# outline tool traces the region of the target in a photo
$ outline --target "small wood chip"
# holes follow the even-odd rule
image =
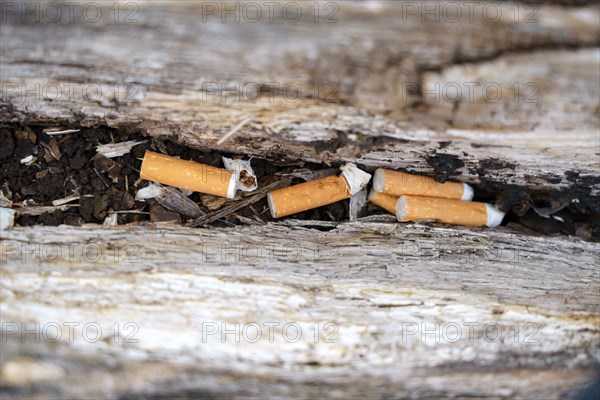
[[[115,226],[118,224],[117,221],[117,217],[118,217],[116,213],[112,212],[104,219],[103,224],[105,226]]]
[[[311,220],[286,219],[272,223],[279,225],[305,227],[309,227],[313,226],[315,227],[334,228],[340,223],[335,221]]]
[[[173,222],[181,225],[182,220],[180,214],[173,211],[168,210],[160,205],[156,204],[150,205],[150,218],[152,222]]]
[[[21,164],[28,165],[34,162],[35,162],[36,158],[32,155],[28,155],[30,156],[25,157],[22,159],[20,161]]]
[[[76,200],[78,200],[80,199],[80,195],[76,194],[71,196],[60,199],[59,199],[52,201],[52,205],[54,206],[58,206],[66,204]]]
[[[12,201],[5,196],[3,192],[4,191],[0,191],[0,207],[8,207],[8,208],[12,207]]]
[[[339,168],[331,168],[314,171],[310,169],[306,168],[301,168],[288,173],[279,172],[275,173],[275,175],[283,177],[299,178],[305,181],[309,181],[329,176],[337,175],[339,172]]]
[[[38,206],[15,208],[14,210],[20,215],[35,215],[33,216],[41,215],[47,213],[52,213],[59,210],[63,211],[69,208],[74,207],[79,207],[79,204],[73,205],[75,204],[66,204],[58,206]]]
[[[161,185],[157,183],[151,183],[150,185],[139,190],[136,194],[136,200],[154,199],[167,209],[178,213],[187,217],[196,218],[204,214],[198,205],[178,189]]]
[[[218,140],[217,143],[219,145],[223,143],[228,139],[237,133],[240,129],[253,120],[254,116],[251,116],[244,119],[235,126]]]
[[[47,144],[40,141],[40,145],[46,150],[45,156],[45,160],[46,162],[50,162],[56,160],[60,160],[62,156],[57,140],[54,138],[50,138],[49,142]]]
[[[207,194],[200,195],[200,200],[203,206],[205,206],[210,211],[214,211],[219,209],[225,204],[232,200],[226,198]],[[237,200],[241,200],[240,194],[236,194]]]
[[[255,203],[264,198],[269,192],[285,185],[289,184],[290,180],[280,180],[272,183],[258,190],[251,196],[226,206],[219,210],[205,215],[196,219],[189,221],[185,226],[192,227],[196,227],[205,225],[215,221],[223,217],[233,213],[245,207]]]
[[[46,134],[51,136],[53,135],[57,135],[73,133],[81,131],[79,129],[57,130],[53,130],[56,128],[47,128],[43,130]]]
[[[102,155],[107,158],[111,158],[118,157],[122,156],[130,152],[132,148],[138,145],[146,142],[145,140],[143,141],[129,141],[117,143],[104,144],[96,146],[97,153]]]

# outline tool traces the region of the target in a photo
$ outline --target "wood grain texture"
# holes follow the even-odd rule
[[[25,347],[19,333],[8,336],[4,361],[16,353],[39,362],[48,356],[66,378],[58,385],[31,377],[27,384],[47,386],[71,397],[78,393],[119,395],[136,391],[161,392],[167,387],[241,394],[225,376],[254,382],[251,392],[285,396],[285,390],[298,390],[300,398],[309,398],[314,391],[330,390],[336,381],[352,379],[354,383],[337,389],[333,397],[357,397],[356,388],[375,390],[372,396],[430,393],[444,396],[465,395],[465,391],[522,397],[541,389],[537,380],[554,374],[563,387],[547,386],[550,398],[560,398],[570,386],[580,384],[590,373],[576,373],[595,365],[598,346],[598,292],[592,282],[597,281],[597,245],[568,239],[529,237],[499,230],[455,230],[414,225],[352,222],[326,233],[274,224],[259,227],[200,230],[177,227],[70,228],[65,226],[31,229],[17,228],[2,235],[2,321],[35,321],[43,327],[56,322],[66,331],[66,323],[97,323],[102,329],[102,339],[91,344],[77,327],[72,343],[42,343]],[[113,343],[114,323],[135,323],[137,343]],[[163,379],[139,387],[126,376],[139,380],[154,367],[168,370]],[[81,388],[81,374],[93,374],[116,383],[109,388],[101,382]],[[193,363],[212,368],[207,381],[191,382],[183,372],[206,374]],[[121,378],[113,375],[144,361],[153,361]],[[301,326],[302,337],[295,342],[295,331],[282,331],[289,322]],[[507,371],[497,380],[489,379],[491,371]],[[255,323],[262,327],[262,337],[255,341]],[[273,323],[273,342],[269,340],[267,324]],[[317,339],[314,335],[314,326],[322,327]],[[103,360],[99,366],[84,360]],[[227,328],[230,336],[220,337]],[[78,351],[87,352],[81,360]]]
[[[7,398],[174,396],[337,398],[566,398],[592,376],[599,359],[598,245],[564,237],[539,237],[508,226],[494,230],[430,227],[358,219],[350,223],[284,221],[260,226],[200,229],[153,225],[108,227],[19,227],[1,234],[2,385]],[[95,23],[31,21],[18,14],[2,15],[0,52],[1,126],[19,123],[64,128],[105,125],[158,138],[170,138],[194,148],[256,156],[275,162],[311,161],[327,166],[350,161],[370,169],[385,167],[432,175],[436,172],[430,157],[447,154],[461,160],[456,179],[478,185],[512,184],[555,191],[572,190],[594,200],[600,192],[598,145],[600,7],[594,2],[567,0],[553,3],[582,5],[575,7],[541,3],[535,24],[512,18],[510,3],[497,3],[505,17],[495,22],[481,16],[457,22],[421,20],[421,15],[408,15],[399,1],[338,2],[337,23],[315,23],[309,16],[294,24],[277,16],[273,22],[221,21],[219,15],[204,19],[202,2],[135,2],[137,23],[116,22],[105,4],[105,18]],[[49,328],[58,323],[64,336],[57,342],[22,334],[23,324]],[[263,335],[257,342],[221,335],[223,324],[230,329],[261,325]],[[283,325],[296,322],[304,335],[295,342],[284,340]],[[249,115],[254,119],[223,145],[216,141]],[[98,341],[86,340],[81,328],[92,322],[103,329]],[[502,89],[502,96],[491,102],[479,88],[491,83]],[[125,343],[127,321],[138,328],[132,343]],[[447,95],[457,86],[464,90],[458,101]],[[79,323],[71,341],[66,323]],[[278,323],[270,342],[266,323]],[[203,329],[218,328],[216,334],[203,338]],[[458,340],[453,340],[456,323],[462,330]],[[475,82],[473,98],[466,90]]]
[[[442,152],[459,156],[465,164],[460,177],[475,184],[483,180],[476,171],[481,160],[502,158],[514,171],[486,170],[485,181],[563,187],[586,185],[595,193],[599,190],[597,149],[589,144],[598,140],[598,47],[594,47],[600,37],[598,7],[568,8],[544,4],[535,15],[538,22],[524,23],[525,11],[515,14],[503,4],[503,19],[494,22],[473,11],[472,23],[468,9],[463,10],[466,20],[450,23],[447,15],[422,23],[423,15],[409,15],[399,2],[340,3],[336,23],[315,23],[311,19],[292,24],[283,20],[254,24],[245,21],[222,23],[219,17],[205,17],[201,3],[143,3],[136,14],[139,23],[115,23],[111,16],[96,23],[64,24],[53,23],[21,24],[17,15],[1,26],[3,37],[20,38],[2,43],[3,120],[49,125],[74,123],[90,126],[103,124],[159,137],[170,136],[192,147],[248,154],[274,159],[300,159],[325,163],[355,160],[367,165],[409,168],[429,175],[433,171],[425,159],[442,144],[451,143]],[[218,146],[215,141],[250,114],[255,119],[228,142]],[[502,89],[501,98],[493,102],[481,100],[486,84],[493,99],[497,85]],[[454,84],[465,90],[459,102],[446,101]],[[432,97],[422,93],[433,81],[441,84]],[[573,169],[580,173],[579,177],[564,175]],[[583,48],[579,51],[564,51],[562,47]]]

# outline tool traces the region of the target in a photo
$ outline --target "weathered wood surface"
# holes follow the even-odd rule
[[[587,370],[597,362],[598,336],[597,245],[563,238],[540,238],[513,234],[504,228],[496,231],[474,230],[468,232],[451,229],[381,223],[346,223],[327,233],[280,224],[208,230],[140,227],[105,229],[99,227],[18,229],[3,234],[2,321],[39,322],[42,328],[56,322],[67,336],[67,322],[78,323],[71,343],[48,343],[42,339],[55,336],[54,330],[42,331],[40,343],[20,338],[20,333],[8,335],[2,357],[27,369],[28,363],[56,362],[51,371],[61,377],[60,383],[42,380],[43,374],[8,374],[4,367],[4,380],[67,396],[99,396],[191,390],[238,395],[313,397],[415,397],[419,395],[536,398],[561,398],[592,375]],[[128,328],[115,344],[112,329],[117,321],[122,328],[128,321],[140,329],[131,337],[138,343],[123,343]],[[96,342],[93,326],[85,337],[81,327],[88,323],[98,323],[104,336]],[[302,337],[295,343],[296,330],[281,331],[287,322],[300,325]],[[237,331],[239,336],[220,337],[224,330]],[[262,328],[262,337],[255,341],[255,323]],[[269,322],[274,324],[272,344],[268,332]],[[316,340],[313,334],[316,323],[321,330]],[[26,358],[10,358],[13,353]]]
[[[135,15],[138,23],[116,23],[109,9],[97,23],[19,23],[21,15],[9,16],[1,31],[6,40],[2,47],[3,119],[48,125],[76,123],[88,125],[104,124],[125,129],[138,129],[153,136],[172,136],[191,146],[272,158],[300,159],[322,162],[354,160],[369,166],[393,166],[431,173],[426,157],[442,143],[451,142],[442,152],[459,156],[466,164],[459,172],[463,179],[476,183],[482,180],[476,170],[481,160],[500,158],[513,168],[487,171],[485,180],[560,187],[591,184],[594,194],[599,190],[597,148],[589,145],[598,141],[599,74],[598,67],[600,28],[599,5],[577,8],[543,5],[537,10],[520,8],[518,13],[500,2],[503,18],[496,22],[484,17],[481,10],[462,9],[464,18],[453,24],[449,13],[438,13],[439,23],[431,17],[423,23],[423,14],[410,15],[400,2],[385,1],[364,3],[340,2],[335,23],[316,23],[310,18],[292,24],[276,12],[274,22],[250,23],[243,18],[222,23],[219,15],[208,16],[200,3],[142,3]],[[217,146],[217,139],[249,114],[255,119],[232,140]],[[430,96],[417,88],[431,88],[432,81],[440,85]],[[458,86],[463,94],[454,102],[453,86]],[[572,169],[580,173],[579,177],[564,175]]]
[[[238,397],[359,398],[409,397],[564,398],[589,378],[598,362],[598,245],[563,237],[540,238],[507,227],[496,230],[450,229],[358,221],[324,232],[279,224],[221,229],[187,229],[179,227],[34,227],[2,232],[2,322],[58,323],[67,336],[66,322],[100,324],[104,339],[89,344],[77,327],[74,339],[56,343],[8,334],[2,346],[2,380],[7,397],[103,397],[182,392]],[[508,4],[499,3],[509,16],[495,23],[481,17],[459,23],[420,21],[420,15],[404,18],[400,2],[339,2],[338,23],[295,22],[221,23],[218,16],[202,21],[202,4],[140,2],[135,24],[115,23],[112,16],[96,23],[20,22],[21,15],[11,15],[0,25],[2,98],[0,112],[3,125],[18,122],[62,127],[106,125],[159,137],[171,137],[192,147],[253,155],[274,161],[358,162],[369,167],[389,166],[432,174],[427,158],[435,152],[457,155],[465,164],[457,178],[471,183],[494,182],[553,188],[589,188],[594,196],[600,191],[598,144],[600,6],[540,6],[536,24],[513,19]],[[213,335],[202,341],[202,323],[261,324],[264,336],[257,343]],[[437,84],[463,87],[461,102],[424,95],[417,87]],[[464,83],[499,84],[504,95],[496,102],[485,101],[478,89],[470,100]],[[455,321],[464,330],[458,342],[419,336],[424,324],[435,331],[439,333],[451,334]],[[331,322],[338,328],[337,343],[326,343],[323,330],[315,342],[310,326]],[[290,321],[301,325],[303,336],[296,344],[283,341],[281,327]],[[233,126],[250,114],[254,121],[221,146],[215,142]],[[138,325],[137,343],[124,343],[124,323]],[[492,321],[502,327],[503,340],[494,343],[494,328],[485,337],[481,328]],[[507,167],[480,172],[481,160],[501,159]],[[261,86],[260,100],[250,102],[239,90]],[[205,92],[215,82],[226,84],[228,97]],[[303,95],[293,102],[280,89],[290,83]],[[267,339],[268,322],[279,323],[273,344]],[[122,332],[117,344],[110,329],[118,321]],[[479,323],[471,341],[465,323]],[[61,100],[54,96],[52,83],[61,84]],[[85,84],[93,84],[88,100],[81,94]],[[420,332],[403,336],[414,322]],[[131,263],[125,260],[127,250],[136,252]],[[51,258],[60,247],[62,258]],[[515,101],[515,82],[521,93]]]

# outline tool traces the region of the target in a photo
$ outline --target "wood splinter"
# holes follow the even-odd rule
[[[505,214],[493,205],[487,203],[463,201],[460,200],[418,196],[409,196],[405,195],[398,198],[395,211],[398,221],[403,222],[413,221],[434,220],[441,223],[478,227],[495,227],[500,225]]]
[[[383,169],[376,170],[373,176],[373,187],[375,191],[395,196],[408,195],[433,197],[455,199],[466,201],[472,200],[474,192],[471,186],[465,183],[453,182],[440,183],[429,177],[411,174],[398,171]]]
[[[239,176],[236,172],[199,163],[184,160],[149,151],[146,151],[141,167],[140,178],[183,189],[225,197],[230,199],[234,198],[236,191],[241,185]],[[243,190],[248,190],[247,184]],[[245,172],[253,174],[251,170]]]
[[[273,191],[267,196],[270,211],[273,218],[278,218],[316,208],[349,198],[364,188],[371,179],[371,175],[359,169],[356,165],[350,163],[341,167],[342,173],[338,176],[330,176]]]

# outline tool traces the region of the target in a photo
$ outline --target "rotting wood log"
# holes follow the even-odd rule
[[[361,219],[346,224],[315,222],[319,229],[306,229],[285,221],[260,226],[200,229],[155,225],[107,227],[20,227],[1,233],[2,389],[7,398],[186,396],[332,398],[566,398],[592,377],[598,363],[599,303],[598,245],[567,237],[544,237],[507,226],[491,230],[369,222]],[[203,5],[189,2],[135,3],[137,24],[114,19],[106,4],[103,19],[95,23],[30,21],[19,12],[1,15],[1,125],[29,124],[60,128],[108,126],[157,138],[170,138],[193,148],[260,157],[274,162],[357,163],[368,168],[387,167],[460,180],[499,191],[506,183],[546,192],[565,192],[566,201],[597,202],[600,188],[598,145],[600,6],[589,1],[577,8],[544,3],[514,18],[509,3],[496,3],[506,17],[494,22],[478,13],[474,21],[421,21],[422,14],[406,15],[400,2],[337,2],[336,23],[288,22],[279,15],[274,23],[222,22],[219,15],[203,20]],[[249,115],[254,119],[221,145],[216,142]],[[524,21],[534,9],[537,22]],[[452,96],[457,86],[464,91],[459,99]],[[57,323],[63,338],[54,342]],[[256,324],[263,330],[255,343]]]
[[[27,369],[31,363],[34,372],[3,376],[7,380],[67,397],[153,393],[187,390],[226,395],[288,396],[307,398],[316,395],[355,399],[359,392],[372,397],[411,397],[427,393],[438,396],[489,396],[530,398],[538,392],[548,398],[560,398],[589,377],[598,349],[598,294],[597,245],[570,239],[518,235],[504,230],[464,230],[360,221],[342,224],[327,233],[273,223],[258,227],[201,230],[177,227],[128,227],[109,229],[91,226],[79,228],[64,227],[17,228],[3,235],[2,308],[3,321],[29,321],[29,328],[57,323],[66,335],[67,323],[78,323],[71,343],[39,343],[29,348],[21,342],[22,329],[6,338],[4,356]],[[49,371],[36,373],[47,362],[58,362],[50,370],[61,377],[60,383],[44,381]],[[84,376],[97,376],[82,389],[80,383]],[[159,368],[165,375],[145,382]],[[102,331],[102,340],[96,341],[96,323]],[[335,382],[350,379],[355,382],[338,387]],[[121,326],[120,337],[114,337],[117,322]],[[83,322],[93,325],[83,334]],[[491,371],[503,372],[493,381]],[[263,337],[255,341],[258,325]],[[296,342],[296,328],[303,334]],[[273,342],[268,337],[271,322]]]
[[[135,129],[155,137],[172,137],[189,146],[277,159],[299,159],[326,163],[355,161],[368,166],[400,167],[430,174],[435,171],[427,160],[437,152],[459,157],[465,166],[453,172],[472,183],[489,182],[560,188],[584,186],[599,194],[597,149],[589,144],[597,140],[598,74],[599,7],[594,6],[578,9],[541,5],[534,25],[510,20],[493,23],[483,18],[467,24],[429,23],[409,19],[395,2],[381,2],[378,10],[341,3],[338,24],[265,24],[257,32],[242,22],[228,24],[231,35],[221,35],[221,20],[197,23],[202,17],[202,7],[185,3],[140,6],[137,24],[36,24],[34,30],[27,24],[7,23],[1,26],[3,37],[21,37],[20,41],[4,43],[2,66],[3,99],[2,120],[44,125],[106,125],[122,129]],[[255,119],[228,142],[218,145],[217,140],[250,114]],[[276,51],[276,36],[283,34],[290,49],[265,61],[251,55]],[[315,85],[328,85],[340,104],[330,102],[330,94],[314,96]],[[216,43],[205,38],[218,34],[230,50],[224,54]],[[199,34],[177,37],[171,28],[176,25]],[[504,166],[481,170],[481,162],[499,159]],[[456,84],[463,93],[457,101],[451,101]],[[282,89],[287,84],[297,92],[289,93]],[[96,40],[98,30],[105,31],[102,40]],[[440,84],[428,95],[432,82]],[[171,48],[160,43],[178,43]],[[357,37],[369,37],[365,44]],[[575,50],[559,50],[567,45]]]

